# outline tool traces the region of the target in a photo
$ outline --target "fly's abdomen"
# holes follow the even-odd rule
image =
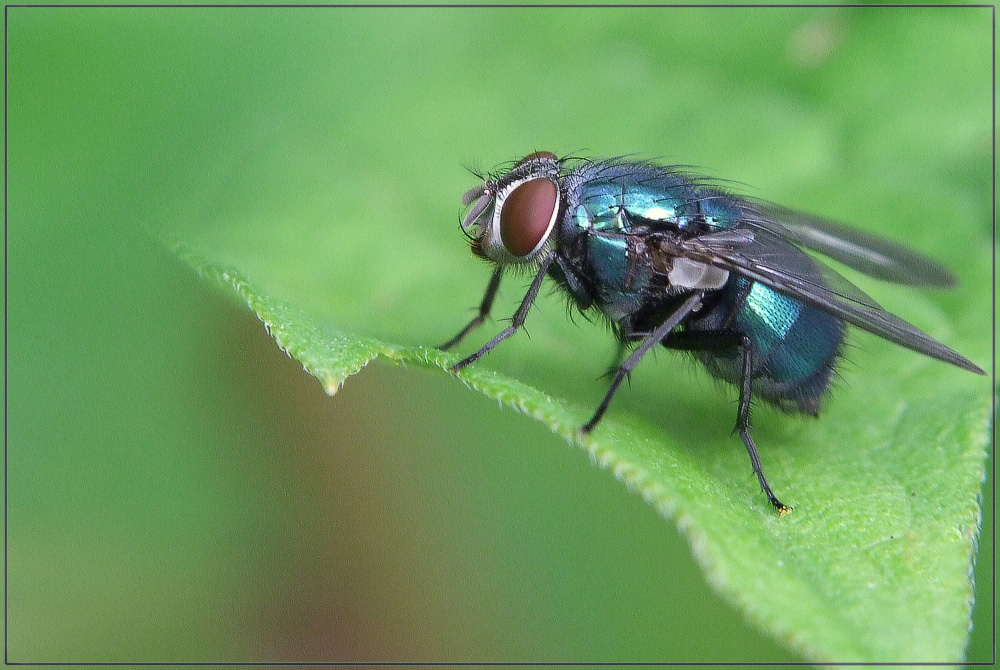
[[[844,338],[845,325],[842,320],[826,312],[775,291],[762,284],[743,278],[736,278],[727,288],[722,303],[701,320],[690,324],[691,330],[714,330],[729,324],[724,329],[746,334],[754,348],[753,389],[767,400],[785,410],[814,414],[818,412],[821,399],[830,386],[834,362]],[[709,370],[718,377],[735,384],[741,377],[742,357],[739,351],[730,353],[712,352],[700,355]]]

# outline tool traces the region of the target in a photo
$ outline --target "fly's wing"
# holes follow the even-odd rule
[[[761,227],[816,251],[870,276],[895,283],[930,288],[949,288],[957,283],[952,274],[934,261],[892,241],[840,225],[831,221],[815,217],[766,202],[756,202],[754,209],[759,216],[749,218],[744,222],[752,226]]]
[[[747,224],[741,235],[721,231],[684,240],[673,237],[658,239],[660,252],[673,256],[679,256],[727,270],[761,283],[779,292],[826,311],[858,327],[909,349],[979,374],[986,374],[978,366],[907,322],[886,311],[850,282],[806,254],[782,236],[752,218],[763,218],[758,211],[749,220],[737,222]]]

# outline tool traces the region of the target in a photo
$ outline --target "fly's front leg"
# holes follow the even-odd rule
[[[594,415],[581,429],[584,434],[591,432],[605,413],[618,387],[648,351],[667,337],[700,303],[703,297],[703,292],[696,292],[686,299],[676,311],[670,314],[664,322],[646,338],[618,368],[610,387]]]
[[[766,497],[781,517],[792,510],[782,503],[774,494],[763,472],[755,444],[750,434],[750,412],[752,392],[752,378],[754,355],[754,349],[751,341],[745,334],[729,331],[680,332],[667,343],[670,348],[685,350],[715,351],[736,348],[742,352],[742,365],[738,414],[736,428],[748,451],[754,472]]]
[[[498,344],[512,335],[523,325],[531,306],[536,298],[543,280],[552,264],[555,256],[551,255],[543,261],[528,291],[514,315],[510,325],[479,350],[471,355],[452,366],[451,371],[456,372],[479,359]],[[492,302],[492,296],[487,295]],[[495,273],[498,283],[499,279]]]
[[[503,271],[503,267],[498,267],[494,271],[486,290],[485,294],[479,307],[478,315],[474,318],[454,337],[439,347],[442,350],[447,350],[453,347],[463,340],[466,335],[481,325],[489,315],[496,294],[502,277]]]

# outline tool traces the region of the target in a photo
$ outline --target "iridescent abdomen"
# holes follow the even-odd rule
[[[733,275],[718,297],[720,303],[700,320],[691,320],[686,326],[691,330],[711,330],[726,329],[747,335],[754,346],[753,390],[784,410],[817,414],[822,397],[830,386],[836,358],[845,337],[846,325],[839,317],[778,292],[759,282]],[[712,374],[737,385],[742,376],[742,357],[737,351],[730,354],[703,354],[699,357]],[[749,226],[752,233],[752,224],[740,221],[741,213],[724,198],[708,198],[702,202],[703,215],[718,227]],[[793,245],[787,242],[787,258],[797,258],[797,264],[814,267],[814,260]]]
[[[688,321],[687,328],[691,331],[712,331],[723,329],[746,334],[754,345],[753,390],[782,409],[816,414],[820,407],[820,400],[830,386],[834,362],[844,338],[845,325],[842,320],[826,312],[776,292],[764,285],[741,277],[733,277],[717,298],[721,301],[701,319]],[[742,354],[736,350],[696,354],[712,374],[734,384],[740,383],[742,368]]]

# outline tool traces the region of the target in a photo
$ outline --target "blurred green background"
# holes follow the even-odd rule
[[[275,347],[249,312],[176,260],[159,240],[177,237],[213,260],[231,264],[324,323],[408,344],[436,344],[454,334],[478,300],[489,272],[469,255],[458,228],[460,194],[475,182],[462,165],[488,168],[536,149],[603,155],[640,152],[740,181],[747,192],[894,235],[980,282],[990,266],[991,16],[989,9],[120,9],[8,8],[8,580],[9,661],[801,661],[752,627],[712,592],[674,526],[536,422],[497,407],[445,375],[375,363],[332,397]],[[491,365],[585,406],[598,401],[614,346],[600,326],[570,324],[558,296],[544,300],[525,337],[491,355]],[[635,387],[662,386],[678,421],[693,423],[708,406],[722,432],[732,423],[726,396],[692,367],[658,365],[636,374]],[[952,319],[948,342],[981,364],[989,359],[987,292],[979,285],[974,306],[963,290],[932,297]],[[980,554],[979,605],[968,660],[990,658],[989,555]],[[368,263],[360,249],[383,252],[408,286]],[[498,317],[513,309],[520,284],[501,292]],[[862,347],[848,374],[869,375]],[[889,291],[874,294],[891,308],[908,300]],[[583,352],[588,363],[568,379],[564,369]],[[357,300],[345,287],[358,284],[374,299]],[[760,424],[796,421],[761,411]]]

